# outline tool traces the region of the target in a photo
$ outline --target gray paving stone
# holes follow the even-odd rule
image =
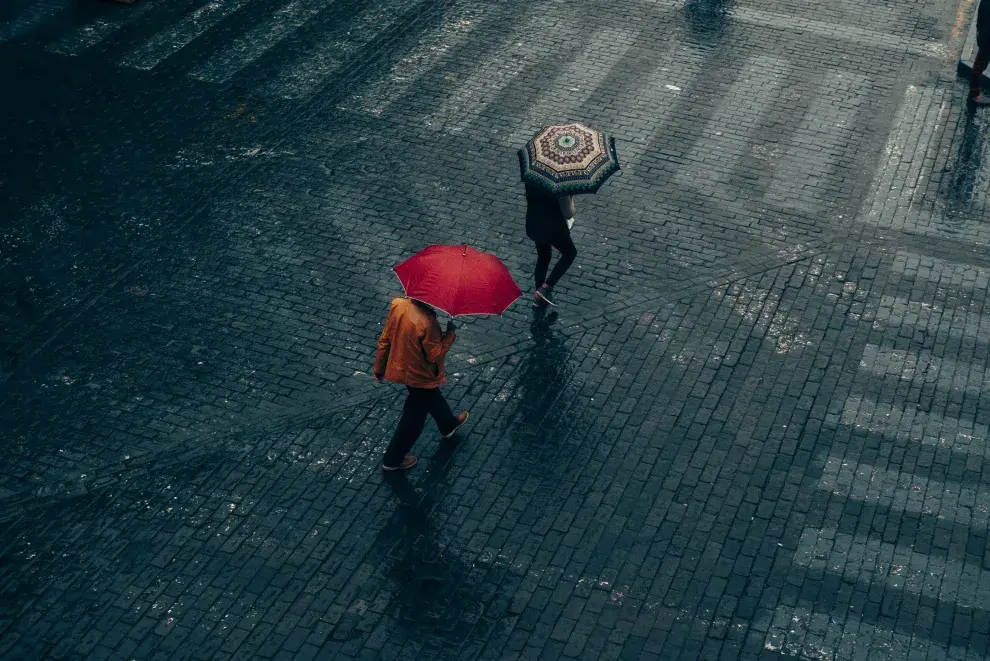
[[[260,40],[247,61],[244,35],[296,10],[292,3],[249,1],[211,29],[146,72],[130,69],[128,55],[192,15],[197,2],[42,11],[19,0],[0,11],[0,35],[18,100],[5,105],[3,230],[0,239],[2,410],[0,414],[0,652],[13,658],[582,659],[984,658],[987,652],[988,520],[985,305],[987,278],[983,117],[962,112],[961,92],[937,65],[956,16],[945,4],[919,0],[886,8],[843,1],[809,10],[790,0],[613,3],[593,6],[457,2],[312,4],[314,18],[291,34]],[[472,411],[472,423],[456,446],[444,446],[428,430],[416,450],[425,459],[413,474],[385,480],[376,465],[397,417],[398,389],[372,385],[367,372],[387,300],[400,291],[388,268],[428,242],[455,240],[488,247],[528,286],[533,251],[523,237],[514,143],[552,110],[617,131],[627,167],[596,196],[579,200],[578,261],[561,285],[558,322],[539,321],[521,301],[502,318],[465,321],[450,363],[449,399]],[[310,96],[286,101],[265,92],[294,79]],[[214,84],[192,76],[206,61],[227,66]],[[616,42],[583,47],[574,34],[602,34]],[[54,56],[50,44],[89,44],[76,54]]]

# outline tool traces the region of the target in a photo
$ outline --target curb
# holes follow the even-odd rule
[[[971,76],[973,71],[973,65],[976,55],[977,47],[976,43],[977,39],[977,15],[975,11],[974,13],[968,33],[963,45],[963,49],[957,62],[957,76],[968,80]],[[981,84],[984,89],[990,89],[990,78],[985,71],[981,78]]]

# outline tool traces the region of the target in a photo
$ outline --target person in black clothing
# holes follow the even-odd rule
[[[981,0],[977,13],[977,43],[978,51],[974,61],[968,101],[972,104],[981,105],[990,105],[990,99],[981,94],[981,78],[990,61],[990,0]]]
[[[551,298],[552,289],[576,258],[577,252],[570,235],[570,227],[574,220],[574,205],[571,196],[556,197],[538,186],[530,183],[526,183],[527,212],[526,217],[526,234],[536,244],[537,258],[534,276],[536,289],[534,296],[533,306],[539,308],[554,304]],[[547,274],[552,255],[552,248],[556,248],[561,254],[548,278]]]

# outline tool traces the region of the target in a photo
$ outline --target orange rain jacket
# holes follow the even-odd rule
[[[378,342],[373,374],[384,375],[385,380],[395,383],[418,388],[436,388],[445,382],[444,369],[444,360],[455,339],[454,332],[442,333],[435,312],[405,297],[398,297],[392,300],[388,316]]]

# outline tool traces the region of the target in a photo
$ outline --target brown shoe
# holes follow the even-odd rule
[[[418,461],[417,457],[408,454],[399,465],[391,466],[383,463],[381,468],[385,471],[393,471],[408,470],[415,466]]]
[[[445,440],[450,438],[465,424],[469,417],[469,412],[465,411],[460,412],[456,415],[458,422],[454,429],[447,433],[442,435],[441,438]]]

